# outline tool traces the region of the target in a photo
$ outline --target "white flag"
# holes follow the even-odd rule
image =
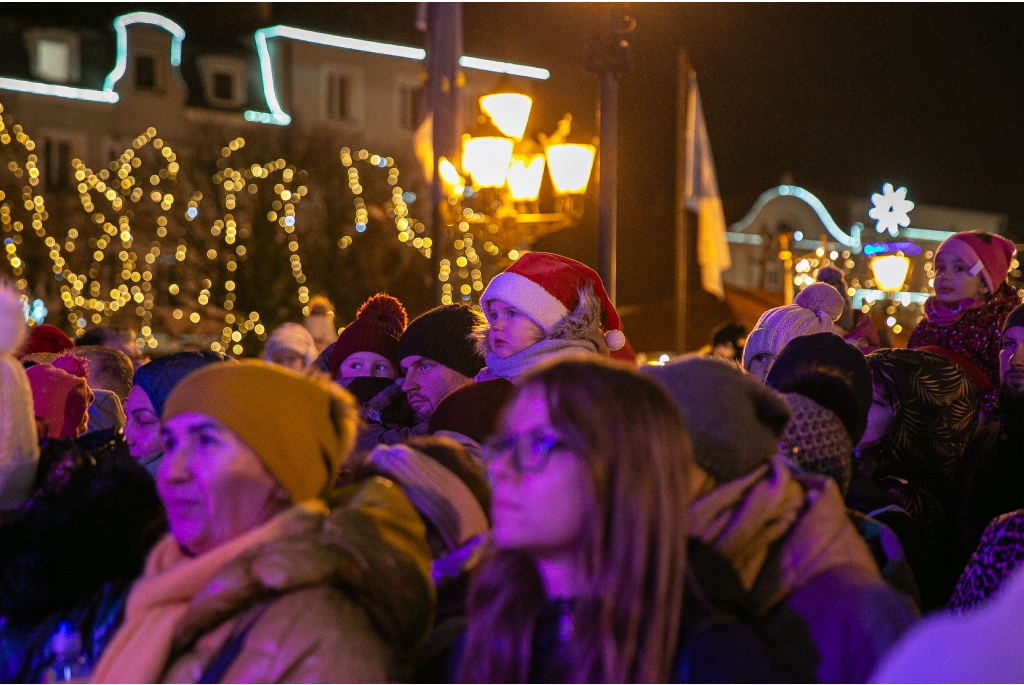
[[[726,225],[703,110],[695,77],[691,74],[689,86],[686,139],[684,199],[687,208],[697,213],[697,261],[701,269],[701,283],[704,290],[724,299],[722,272],[732,266],[726,234]]]

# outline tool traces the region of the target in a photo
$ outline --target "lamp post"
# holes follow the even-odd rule
[[[625,38],[635,27],[635,21],[626,12],[626,3],[613,3],[602,8],[603,16],[596,26],[588,42],[586,69],[599,75],[601,83],[601,94],[599,114],[601,155],[599,169],[599,226],[598,271],[610,299],[614,303],[616,298],[617,187],[618,76],[630,67],[629,41]]]

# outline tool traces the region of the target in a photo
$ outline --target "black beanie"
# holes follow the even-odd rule
[[[868,412],[872,401],[872,375],[864,355],[836,334],[826,332],[795,338],[785,345],[774,362],[766,380],[767,385],[782,393],[799,393],[837,414],[847,429],[854,444],[859,442],[866,428]]]
[[[1024,305],[1020,305],[1013,310],[1007,317],[1003,326],[1002,332],[1005,333],[1008,329],[1013,327],[1024,326]]]
[[[422,356],[444,365],[472,379],[485,365],[484,357],[479,354],[471,337],[475,327],[485,324],[485,320],[481,314],[466,305],[454,304],[439,306],[421,315],[410,323],[399,339],[397,358],[399,363],[408,356]]]

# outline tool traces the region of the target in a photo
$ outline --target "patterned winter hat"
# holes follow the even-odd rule
[[[52,439],[64,439],[77,437],[76,430],[84,421],[89,406],[93,399],[93,393],[88,387],[85,378],[68,372],[54,365],[39,364],[26,371],[32,391],[35,417],[46,419],[47,434],[43,436]]]
[[[845,300],[834,287],[825,283],[813,283],[796,296],[794,304],[781,306],[767,311],[761,316],[752,332],[747,337],[743,355],[743,368],[749,370],[750,362],[755,355],[763,353],[778,354],[789,341],[797,337],[816,333],[835,332],[834,323],[842,314]]]
[[[832,477],[838,484],[841,492],[845,493],[851,481],[853,467],[852,456],[853,444],[844,424],[834,412],[823,407],[814,401],[798,393],[788,393],[783,396],[792,413],[792,418],[782,436],[786,456],[810,472]]]
[[[358,310],[355,321],[343,330],[332,350],[328,363],[328,368],[332,375],[336,377],[343,362],[351,355],[357,352],[373,352],[387,359],[398,369],[398,343],[408,323],[406,311],[400,301],[388,295],[380,293],[369,298]]]
[[[606,344],[612,352],[623,350],[627,343],[618,314],[610,300],[599,275],[584,264],[555,254],[540,252],[527,252],[503,272],[493,278],[481,296],[480,303],[485,312],[488,301],[499,300],[516,307],[545,331],[549,332],[579,304],[580,291],[588,285],[602,304],[601,321]]]
[[[979,230],[956,233],[945,240],[937,249],[936,256],[945,252],[951,253],[963,260],[970,268],[969,272],[972,276],[980,274],[990,293],[994,293],[1006,279],[1013,256],[1016,250],[1014,243],[1000,236]]]

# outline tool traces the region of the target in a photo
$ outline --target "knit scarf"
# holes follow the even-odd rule
[[[584,339],[544,339],[505,359],[501,359],[493,352],[488,352],[485,356],[486,366],[475,379],[476,381],[504,378],[514,382],[538,363],[553,356],[570,354],[574,352],[586,352],[597,353],[597,348],[591,341]]]
[[[728,559],[738,574],[744,588],[749,591],[759,613],[763,614],[818,575],[832,568],[853,565],[880,579],[880,575],[868,549],[847,517],[842,499],[834,480],[815,476],[794,476],[791,465],[782,457],[777,456],[744,477],[720,485],[694,501],[689,507],[690,535],[710,545]]]
[[[968,310],[983,306],[986,302],[980,299],[968,298],[961,300],[954,306],[941,302],[935,296],[931,296],[925,302],[924,310],[929,322],[941,326],[950,326],[956,323]]]
[[[188,557],[171,535],[165,536],[149,554],[142,577],[133,585],[126,603],[123,623],[104,652],[92,675],[92,683],[156,683],[162,677],[172,650],[176,630],[192,599],[223,566],[250,549],[285,536],[292,531],[296,520],[311,513],[328,514],[326,506],[321,500],[312,500],[295,506],[256,528],[200,556]]]

